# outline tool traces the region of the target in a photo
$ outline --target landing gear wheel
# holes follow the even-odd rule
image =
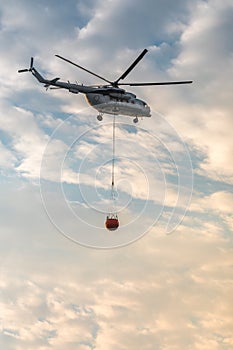
[[[103,119],[102,115],[99,114],[97,117],[98,121],[102,121]]]
[[[134,123],[138,123],[138,117],[135,117],[133,120]]]

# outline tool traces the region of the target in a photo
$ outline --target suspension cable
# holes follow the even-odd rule
[[[115,169],[115,129],[116,125],[115,120],[115,115],[114,113],[113,120],[113,126],[112,143],[112,181],[111,185],[112,191],[111,190],[112,194],[112,198],[113,200],[115,196],[114,195],[115,178],[115,173],[114,175]]]

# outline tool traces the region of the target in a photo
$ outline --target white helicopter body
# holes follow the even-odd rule
[[[150,111],[150,107],[143,101],[139,99],[132,93],[128,92],[124,94],[118,93],[112,93],[108,95],[104,95],[91,93],[87,93],[86,96],[88,103],[94,108],[101,114],[109,114],[122,115],[134,117],[151,117]]]

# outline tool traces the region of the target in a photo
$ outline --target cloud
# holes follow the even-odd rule
[[[24,257],[10,277],[4,272],[1,279],[4,283],[2,305],[4,318],[3,329],[6,339],[14,340],[15,348],[20,350],[35,345],[45,349],[54,346],[59,350],[67,346],[73,350],[80,344],[101,349],[132,348],[146,344],[146,349],[151,350],[156,346],[178,349],[190,345],[197,349],[209,339],[210,343],[215,342],[216,349],[221,349],[222,343],[231,344],[231,330],[232,326],[231,309],[231,277],[232,252],[227,250],[227,242],[220,239],[216,242],[203,240],[194,228],[191,233],[184,225],[179,234],[158,239],[154,234],[155,229],[145,238],[133,246],[124,248],[124,255],[121,250],[106,252],[90,251],[70,245],[69,241],[63,241],[59,247],[59,241],[47,241],[47,245],[59,250],[69,251],[69,259],[60,252],[59,270],[55,261],[50,257],[45,265],[36,265],[27,272],[28,280],[17,277],[18,270],[26,267],[31,254],[29,249]],[[78,264],[77,255],[82,263],[82,267]],[[49,276],[48,271],[54,271]]]
[[[190,207],[190,210],[194,212],[206,214],[204,213],[211,213],[219,217],[219,219],[223,222],[230,234],[232,232],[233,228],[232,206],[233,202],[233,197],[232,193],[224,191],[217,191],[208,196],[201,198],[196,196],[194,197]]]
[[[64,39],[59,48],[59,53],[70,51],[70,58],[76,60],[77,51],[73,48],[79,43],[79,53],[77,60],[82,64],[104,75],[104,71],[99,71],[100,66],[104,68],[109,66],[101,64],[104,55],[110,55],[113,66],[126,67],[129,63],[139,53],[135,46],[118,55],[123,45],[122,38],[132,38],[131,30],[135,33],[134,38],[143,42],[133,24],[129,23],[128,11],[133,11],[132,18],[144,12],[150,15],[147,22],[152,25],[139,32],[152,42],[152,34],[157,33],[160,38],[160,42],[150,46],[152,50],[142,63],[140,70],[134,70],[134,77],[143,80],[147,77],[151,77],[152,68],[164,79],[170,76],[180,79],[186,76],[190,79],[194,79],[195,83],[192,87],[160,89],[161,102],[157,104],[153,103],[154,89],[137,89],[150,100],[152,109],[158,108],[165,113],[187,140],[191,140],[207,153],[207,157],[200,166],[201,170],[205,173],[210,172],[212,177],[216,176],[214,172],[230,181],[232,173],[230,168],[232,149],[231,136],[228,131],[231,127],[231,99],[228,93],[220,94],[221,86],[225,85],[224,91],[231,91],[230,81],[227,77],[231,71],[231,57],[227,54],[231,49],[230,42],[225,40],[231,21],[226,9],[231,8],[231,4],[227,2],[224,6],[215,2],[211,3],[203,2],[193,5],[181,2],[176,7],[168,8],[161,3],[156,4],[160,10],[155,13],[154,8],[154,3],[148,1],[147,7],[139,5],[135,7],[130,4],[109,2],[108,6],[99,4],[95,9],[91,3],[89,9],[92,17],[80,30],[78,35],[74,34],[70,40],[66,38],[69,28],[62,26]],[[178,46],[173,49],[177,56],[171,58],[166,71],[162,71],[155,64],[152,59],[157,58],[157,54],[162,52],[165,45],[170,46],[167,34],[173,23],[180,27],[176,33]],[[46,61],[47,68],[53,75],[63,71],[64,78],[73,75],[74,68],[56,60],[51,55],[49,60],[43,56],[48,43],[44,41],[39,52],[41,63]],[[75,97],[59,92],[55,101],[62,101],[64,112],[77,112],[77,107],[84,103],[82,98],[78,96],[78,104]],[[27,2],[22,2],[14,9],[18,14],[19,26],[23,27],[25,21],[19,21],[21,17],[32,15],[35,21],[26,21],[27,26],[37,22],[37,11],[30,7],[25,11]],[[44,29],[47,30],[48,23],[55,23],[59,20],[60,12],[60,4],[53,13],[50,6],[45,7],[41,4],[41,11],[46,12]],[[7,73],[12,78],[7,84],[7,91],[10,92],[13,81],[19,81],[9,64],[15,64],[14,60],[5,60],[3,55],[3,62]],[[10,35],[10,29],[13,23],[7,15],[8,7],[4,5],[3,12],[3,26],[5,36]],[[124,21],[127,21],[127,35],[120,36],[121,42],[116,46],[117,40],[113,40],[114,33],[117,33],[118,19],[121,23],[121,31],[124,32]],[[106,41],[114,43],[115,48],[106,52],[101,52],[97,44],[99,42],[106,47]],[[30,77],[27,81],[28,86],[40,91],[41,87],[37,86]],[[109,27],[111,22],[112,32],[111,41],[103,27]],[[86,73],[78,72],[81,79],[89,79]],[[218,66],[220,61],[224,68],[220,76]],[[135,23],[142,23],[144,18],[141,14]],[[211,37],[218,37],[217,43],[212,44]],[[203,101],[201,110],[195,101]],[[54,43],[58,40],[53,40],[53,50],[57,49]],[[45,97],[40,96],[41,102],[45,102]],[[41,38],[37,44],[37,50],[39,50]],[[32,27],[30,36],[37,28]],[[147,46],[142,44],[137,43],[137,47]],[[30,29],[24,28],[28,35]],[[52,35],[61,35],[55,31]],[[158,21],[153,20],[158,14]],[[149,126],[155,129],[150,121]],[[190,15],[190,5],[192,9],[192,15]],[[73,20],[68,25],[74,25]],[[73,4],[67,11],[71,11]],[[78,16],[77,23],[81,23]],[[104,41],[102,36],[107,36]],[[118,68],[120,73],[123,68]],[[183,21],[183,25],[177,25]],[[67,48],[67,42],[71,46]],[[25,80],[23,78],[21,88]],[[161,43],[162,38],[166,41]],[[171,101],[168,106],[167,100]],[[74,10],[78,12],[77,6]],[[112,55],[116,51],[117,55]],[[190,61],[188,57],[193,57]],[[169,106],[173,106],[171,111]],[[168,16],[165,15],[168,10]],[[94,51],[92,55],[90,50]],[[82,6],[81,2],[78,6]]]
[[[221,175],[225,181],[232,182],[232,169],[230,165],[232,162],[233,147],[231,134],[232,122],[231,112],[232,108],[232,100],[229,93],[232,89],[232,81],[228,78],[231,74],[233,62],[232,55],[232,44],[229,38],[228,34],[232,25],[232,3],[227,0],[224,4],[216,1],[210,2],[198,2],[192,16],[189,24],[183,32],[180,39],[180,44],[181,50],[178,56],[172,61],[173,65],[168,71],[179,79],[182,75],[191,77],[194,81],[193,86],[186,92],[187,99],[180,109],[181,97],[177,93],[172,96],[169,93],[169,98],[172,98],[173,111],[169,111],[169,107],[165,107],[164,112],[169,115],[169,120],[173,121],[178,128],[187,140],[191,139],[193,143],[203,150],[206,156],[200,166],[203,171],[202,173],[216,179],[221,179]]]
[[[112,347],[113,349],[146,345],[147,350],[152,350],[154,345],[172,347],[178,349],[192,344],[195,349],[204,344],[206,339],[215,342],[217,349],[221,349],[223,338],[226,344],[231,344],[231,334],[232,322],[230,305],[231,301],[231,277],[232,254],[227,240],[223,238],[223,228],[205,224],[205,218],[200,219],[199,225],[190,226],[193,222],[184,222],[173,236],[158,236],[158,232],[161,228],[157,226],[145,237],[133,245],[119,250],[103,251],[88,250],[77,246],[57,234],[43,215],[40,199],[31,186],[17,191],[13,189],[10,197],[8,191],[1,191],[4,207],[18,220],[10,220],[7,216],[2,224],[9,228],[4,243],[11,247],[11,253],[6,251],[2,254],[1,287],[2,292],[1,307],[3,317],[2,332],[5,344],[13,344],[16,350],[27,349],[34,345],[46,350],[53,345],[59,350],[67,346],[71,349],[76,349],[79,344],[100,349]],[[13,240],[16,231],[19,239]],[[58,202],[54,201],[53,206],[59,206]],[[41,255],[47,258],[41,260]]]
[[[62,1],[42,1],[36,4],[26,0],[12,1],[1,4],[0,44],[2,48],[1,60],[1,115],[1,165],[5,171],[11,171],[11,177],[1,177],[0,211],[1,215],[1,333],[4,349],[28,350],[34,347],[40,350],[61,349],[99,350],[152,349],[176,350],[191,347],[195,350],[214,349],[219,350],[232,345],[232,207],[232,195],[226,182],[232,183],[232,95],[232,43],[230,34],[232,30],[232,1],[147,1],[142,3],[138,1],[72,1],[66,6]],[[154,202],[164,191],[151,163],[154,158],[160,162],[167,181],[167,207],[161,218],[145,237],[131,245],[120,249],[101,251],[82,248],[58,233],[45,214],[38,186],[31,184],[39,176],[42,154],[49,139],[51,145],[43,180],[47,181],[51,207],[59,218],[59,222],[86,238],[90,233],[96,239],[112,240],[112,235],[103,229],[105,214],[86,210],[87,206],[77,204],[76,211],[85,222],[79,225],[74,219],[68,220],[61,204],[65,194],[71,201],[77,192],[77,164],[86,156],[92,172],[83,172],[82,181],[90,198],[94,197],[93,177],[98,159],[104,160],[111,148],[109,128],[104,126],[92,132],[69,153],[63,168],[64,193],[62,199],[52,192],[61,173],[56,171],[73,139],[95,125],[96,111],[81,111],[86,104],[82,95],[75,96],[62,91],[45,93],[29,74],[18,76],[17,69],[27,67],[30,56],[35,56],[36,67],[47,77],[56,77],[90,83],[97,83],[92,77],[56,59],[53,55],[59,53],[112,80],[125,69],[144,47],[149,47],[149,53],[129,77],[131,81],[193,79],[192,86],[131,89],[149,103],[155,116],[138,124],[159,137],[155,140],[146,133],[128,125],[117,130],[119,139],[118,150],[124,159],[119,160],[118,176],[125,179],[119,185],[124,193],[130,192],[129,180],[133,183],[134,195],[141,204],[145,202],[146,194],[144,180],[137,168],[128,164],[140,164],[150,181]],[[182,143],[176,139],[186,141],[195,166],[195,195],[189,212],[174,234],[165,236],[163,225],[175,203],[177,195],[177,170],[172,161],[178,165],[182,179],[181,195],[176,216],[181,216],[181,209],[187,204],[188,182]],[[134,238],[135,229],[139,229],[155,219],[157,211],[151,210],[125,232],[114,236],[115,241],[123,236]],[[96,183],[103,192],[109,182],[108,170],[98,169]],[[135,206],[121,213],[120,222],[124,225],[139,208]],[[74,122],[66,120],[62,133],[50,137],[54,129],[71,114]],[[158,108],[165,117],[160,119],[155,112]],[[103,230],[97,232],[90,223]],[[72,154],[78,162],[72,163]],[[173,124],[177,130],[175,139]],[[107,115],[105,121],[112,121]]]
[[[1,141],[0,143],[0,147],[1,159],[0,161],[1,167],[9,169],[13,169],[16,162],[16,157],[10,152],[8,148],[3,145]]]
[[[215,192],[209,196],[207,196],[203,198],[196,198],[196,201],[194,200],[190,209],[192,210],[201,211],[201,212],[210,209],[210,208],[220,213],[226,214],[230,214],[232,213],[232,209],[233,197],[232,193],[227,192],[223,191],[217,191],[219,192]]]
[[[2,113],[0,117],[2,123],[0,128],[7,134],[11,141],[11,149],[13,153],[15,159],[17,159],[17,164],[15,160],[15,171],[19,172],[27,176],[28,174],[34,177],[38,177],[40,168],[40,163],[44,148],[47,140],[46,136],[43,132],[39,127],[33,114],[29,111],[24,110],[18,107],[15,107],[11,109],[7,106],[3,104]]]
[[[87,26],[80,31],[79,36],[81,40],[85,40],[89,44],[97,40],[98,44],[100,44],[102,48],[111,43],[111,47],[113,51],[122,47],[135,48],[147,46],[152,42],[165,41],[175,33],[178,26],[173,26],[174,30],[172,34],[172,27],[171,23],[177,24],[181,22],[188,10],[189,2],[179,1],[175,5],[168,1],[157,1],[155,9],[155,2],[148,0],[143,4],[138,1],[137,5],[132,1],[127,2],[122,1],[118,2],[112,1],[108,1],[108,3],[101,3],[92,19],[89,22]],[[107,28],[111,28],[111,33],[105,30]],[[120,29],[121,35],[118,35]]]

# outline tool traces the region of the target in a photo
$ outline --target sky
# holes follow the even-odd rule
[[[133,0],[85,0],[49,1],[9,0],[0,2],[0,190],[0,348],[6,350],[93,350],[178,350],[182,349],[203,350],[228,350],[233,348],[233,308],[232,299],[233,277],[233,214],[233,174],[232,101],[233,75],[233,4],[231,0]],[[110,80],[116,79],[146,47],[149,52],[125,80],[134,82],[148,81],[193,80],[193,84],[180,86],[134,87],[129,90],[148,103],[153,117],[140,120],[136,126],[131,117],[116,116],[116,206],[121,226],[116,232],[108,232],[104,226],[105,218],[112,205],[110,198],[112,147],[112,115],[104,115],[102,123],[96,120],[97,112],[88,105],[84,95],[61,90],[47,90],[28,73],[18,74],[18,69],[28,68],[32,57],[39,72],[48,79],[58,77],[62,80],[87,84],[101,84],[98,79],[58,59],[55,54],[62,55]]]

